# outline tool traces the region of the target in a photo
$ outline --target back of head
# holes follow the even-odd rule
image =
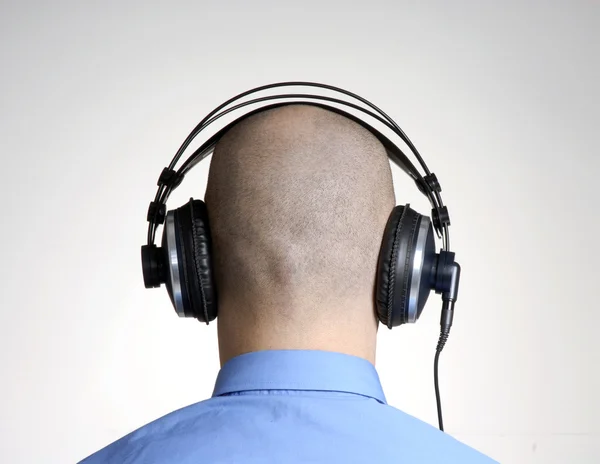
[[[368,130],[344,116],[315,106],[294,104],[257,113],[236,124],[218,143],[212,159],[205,198],[210,219],[214,250],[216,283],[219,291],[219,320],[227,319],[280,327],[289,325],[310,330],[311,326],[344,320],[374,318],[374,291],[377,261],[386,222],[395,203],[390,166],[384,147]]]

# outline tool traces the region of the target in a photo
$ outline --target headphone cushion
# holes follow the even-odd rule
[[[201,321],[207,323],[215,319],[217,315],[217,296],[214,284],[212,264],[212,244],[206,204],[200,200],[195,200],[191,198],[189,202],[176,210],[177,231],[181,248],[181,255],[182,290],[186,316],[195,317]]]
[[[419,220],[421,215],[407,206],[396,206],[391,213],[385,228],[379,259],[376,280],[376,308],[380,322],[390,328],[403,324],[408,321],[408,305],[409,289],[413,267],[413,262],[415,251]]]

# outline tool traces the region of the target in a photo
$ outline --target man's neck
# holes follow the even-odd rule
[[[313,321],[310,325],[304,324],[292,325],[250,322],[235,318],[228,317],[229,311],[220,311],[218,322],[218,330],[220,361],[222,365],[233,357],[250,352],[269,350],[317,350],[337,352],[351,355],[363,358],[375,365],[377,324],[375,320],[368,319],[362,322],[336,321]]]

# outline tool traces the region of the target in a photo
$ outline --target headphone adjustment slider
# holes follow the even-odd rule
[[[180,185],[183,180],[184,176],[178,174],[175,170],[165,167],[161,173],[157,182],[157,184],[159,187],[163,185],[171,189],[172,190],[176,188]]]
[[[451,223],[447,206],[444,206],[440,208],[436,208],[432,209],[432,219],[433,225],[435,229],[441,231],[445,225],[449,226]]]
[[[147,221],[154,224],[163,224],[165,220],[166,214],[166,204],[160,204],[154,201],[151,201],[149,206],[147,214]]]
[[[421,179],[416,179],[416,184],[418,188],[423,194],[427,194],[427,190],[434,192],[438,192],[438,193],[442,191],[441,185],[439,182],[435,173],[431,173],[426,175]],[[426,187],[427,185],[428,189]]]

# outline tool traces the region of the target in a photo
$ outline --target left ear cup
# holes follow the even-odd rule
[[[385,229],[379,258],[376,281],[376,307],[380,322],[390,328],[409,322],[416,322],[423,309],[433,284],[433,268],[436,262],[435,245],[432,226],[429,218],[421,215],[407,206],[397,206],[393,209]]]
[[[177,249],[177,254],[179,258],[179,272],[184,313],[188,317],[194,317],[203,322],[207,323],[215,319],[217,315],[217,296],[213,278],[212,263],[212,246],[206,206],[204,202],[190,198],[188,203],[174,211],[175,232]]]

